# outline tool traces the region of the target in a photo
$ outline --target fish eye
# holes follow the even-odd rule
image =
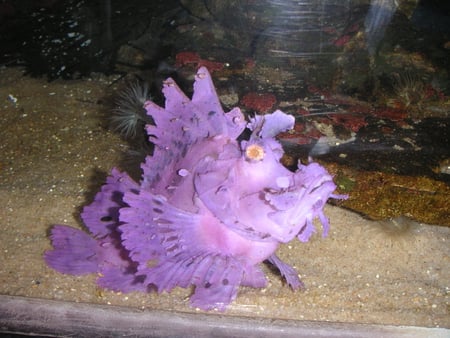
[[[245,153],[246,158],[251,160],[258,161],[262,160],[264,158],[265,154],[264,148],[259,145],[255,144],[251,144],[253,145],[250,145],[246,148]]]

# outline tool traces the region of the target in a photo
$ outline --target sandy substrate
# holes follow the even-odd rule
[[[112,78],[101,77],[76,81],[56,81],[51,83],[23,76],[19,69],[0,69],[0,119],[1,123],[0,144],[0,251],[1,255],[0,294],[77,302],[107,304],[139,308],[191,312],[199,312],[188,307],[188,296],[192,290],[176,289],[170,294],[120,294],[96,288],[94,276],[75,277],[60,274],[48,268],[42,258],[43,251],[50,249],[48,230],[52,224],[61,223],[82,227],[78,215],[81,207],[89,202],[102,183],[109,170],[120,163],[127,144],[104,127],[105,98],[113,92]],[[379,223],[368,221],[356,214],[336,207],[327,206],[326,213],[331,219],[331,232],[325,240],[316,234],[308,244],[293,242],[280,248],[279,256],[297,268],[306,287],[306,291],[292,292],[273,271],[266,269],[270,281],[268,287],[261,289],[241,288],[238,297],[225,314],[233,315],[302,320],[403,325],[450,328],[450,228],[420,224],[404,219],[408,226],[400,235],[389,234]]]

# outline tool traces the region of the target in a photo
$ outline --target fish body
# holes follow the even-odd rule
[[[142,166],[143,177],[137,183],[126,173],[113,169],[105,184],[92,203],[83,209],[82,218],[91,234],[63,225],[55,225],[50,233],[54,249],[45,253],[45,260],[49,266],[61,272],[70,274],[99,273],[98,285],[117,291],[169,291],[176,287],[196,286],[190,298],[191,305],[205,310],[216,309],[223,311],[236,298],[239,286],[265,287],[267,280],[259,265],[266,260],[276,266],[292,288],[297,289],[303,285],[294,269],[279,259],[275,253],[280,244],[289,242],[296,237],[305,243],[316,230],[312,222],[317,216],[323,224],[323,236],[327,234],[329,223],[322,210],[328,198],[345,198],[332,193],[336,187],[327,171],[316,163],[301,166],[293,173],[279,163],[284,151],[275,137],[278,133],[294,128],[294,118],[280,111],[265,115],[256,115],[247,122],[238,107],[224,113],[219,101],[208,70],[202,66],[197,72],[193,97],[189,100],[170,77],[164,83],[163,91],[166,100],[164,109],[148,100],[143,106],[155,122],[146,126],[149,139],[155,147],[152,155],[147,156]],[[246,127],[251,130],[251,136],[243,141],[238,139]]]

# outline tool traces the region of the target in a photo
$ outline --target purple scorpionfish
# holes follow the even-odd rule
[[[76,275],[98,273],[97,283],[101,287],[123,292],[156,290],[160,292],[169,291],[176,287],[195,287],[190,299],[191,305],[204,310],[216,309],[223,311],[236,297],[240,285],[260,288],[266,286],[267,280],[259,265],[266,260],[278,269],[293,290],[303,286],[295,269],[279,259],[275,253],[280,244],[289,242],[296,237],[305,243],[315,231],[313,219],[318,217],[322,224],[323,236],[327,235],[329,223],[322,210],[328,198],[345,198],[346,196],[332,194],[336,187],[329,173],[316,162],[300,166],[294,173],[279,163],[284,151],[275,137],[278,133],[294,128],[294,118],[278,110],[271,114],[254,116],[247,122],[239,107],[225,113],[222,109],[208,70],[203,66],[197,72],[192,99],[188,98],[171,78],[164,81],[165,108],[147,100],[144,107],[155,123],[145,127],[150,139],[154,146],[153,154],[148,156],[142,164],[142,179],[136,183],[127,173],[114,169],[92,203],[83,209],[82,218],[89,233],[64,225],[55,225],[51,231],[53,249],[44,254],[48,265],[59,272]],[[252,132],[246,140],[237,140],[246,127]]]

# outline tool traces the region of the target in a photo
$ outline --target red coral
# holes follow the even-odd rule
[[[276,102],[276,98],[275,95],[267,93],[259,94],[254,92],[250,92],[243,97],[240,102],[245,108],[253,110],[259,112],[266,112],[270,110]]]
[[[178,67],[190,64],[198,64],[198,63],[201,59],[199,55],[197,53],[193,52],[181,52],[176,55],[176,66]]]
[[[187,65],[191,65],[197,68],[204,66],[208,69],[210,73],[224,69],[224,64],[220,62],[212,61],[201,58],[198,53],[194,52],[185,51],[177,54],[175,58],[176,59],[175,66],[179,67]]]
[[[424,89],[424,98],[427,100],[431,100],[436,99],[442,101],[446,100],[446,96],[445,95],[441,90],[434,88],[431,84],[427,84]]]
[[[305,122],[306,123],[295,123],[294,129],[289,131],[278,134],[277,137],[278,139],[297,144],[301,145],[310,144],[314,140],[316,140],[323,136],[314,126],[309,123]]]
[[[335,47],[340,47],[344,46],[351,40],[351,36],[349,35],[344,35],[340,37],[333,41],[333,45],[337,46]]]
[[[407,111],[400,109],[387,108],[383,109],[377,110],[374,113],[377,117],[382,118],[386,118],[393,121],[399,121],[404,119],[408,116]]]
[[[315,95],[319,95],[324,98],[322,99],[327,99],[331,97],[332,96],[330,92],[327,90],[322,89],[312,84],[307,85],[307,89],[311,94]]]
[[[223,69],[224,68],[224,64],[220,62],[213,61],[201,59],[198,63],[197,67],[202,67],[202,66],[206,67],[209,71],[211,73],[215,71],[219,71]]]
[[[367,125],[368,124],[365,118],[366,117],[362,115],[350,114],[333,114],[335,115],[330,115],[330,119],[335,123],[344,126],[345,128],[350,130],[354,132],[358,132],[360,128]]]

